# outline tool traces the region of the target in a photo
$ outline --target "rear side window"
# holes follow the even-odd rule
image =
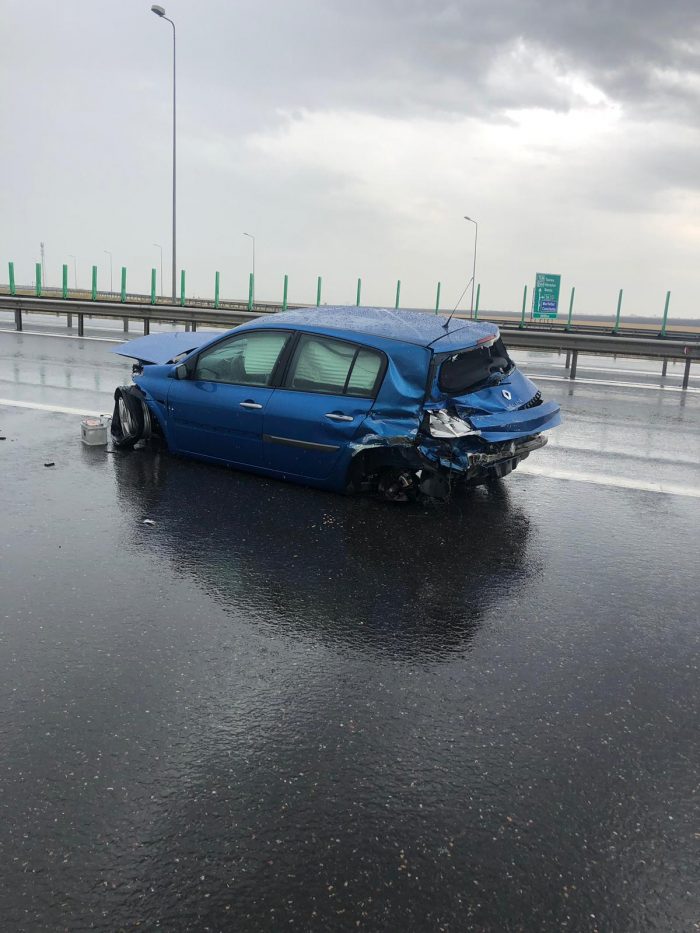
[[[383,367],[383,356],[378,352],[336,339],[307,334],[301,336],[292,360],[286,383],[287,388],[330,394],[343,394],[368,398],[374,397]]]
[[[457,353],[444,361],[441,365],[438,384],[442,391],[454,395],[462,394],[475,389],[486,383],[495,375],[508,373],[514,366],[502,341],[499,337],[492,345],[485,347],[478,347]]]
[[[357,354],[347,385],[347,395],[373,396],[376,384],[382,368],[382,359],[380,355],[367,349],[360,349]]]
[[[261,331],[238,336],[218,344],[210,350],[202,352],[198,358],[194,378],[198,380],[256,386],[269,386],[279,356],[290,334],[278,331]]]

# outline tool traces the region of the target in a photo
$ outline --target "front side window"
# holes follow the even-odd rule
[[[286,383],[287,388],[338,395],[343,394],[368,398],[374,397],[382,368],[383,358],[380,353],[335,339],[307,334],[301,336],[293,357]]]
[[[224,383],[257,386],[268,386],[281,352],[289,337],[288,333],[277,331],[258,331],[234,337],[217,345],[210,350],[206,350],[198,356],[193,379]]]

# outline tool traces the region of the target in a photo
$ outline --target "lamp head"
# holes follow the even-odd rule
[[[160,17],[164,17],[166,10],[161,6],[154,3],[151,7],[151,11]]]

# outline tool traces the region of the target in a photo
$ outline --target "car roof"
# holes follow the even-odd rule
[[[244,325],[245,329],[262,326],[277,327],[288,325],[340,332],[371,335],[431,348],[436,352],[446,352],[469,348],[486,339],[498,337],[499,331],[496,325],[483,322],[473,322],[420,311],[354,306],[324,306],[320,307],[298,308],[271,314]]]

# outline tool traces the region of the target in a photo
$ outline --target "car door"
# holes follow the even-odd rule
[[[290,475],[311,479],[327,479],[336,468],[344,468],[347,458],[347,449],[373,405],[385,368],[385,357],[381,352],[346,341],[315,334],[301,334],[293,353],[283,384],[277,388],[266,409],[264,419],[264,453],[267,466]]]
[[[201,352],[189,366],[190,372],[186,379],[174,379],[168,394],[168,417],[171,436],[177,451],[244,466],[263,466],[262,433],[264,411],[273,391],[273,377],[291,334],[287,331],[267,329],[248,331],[223,340]]]

